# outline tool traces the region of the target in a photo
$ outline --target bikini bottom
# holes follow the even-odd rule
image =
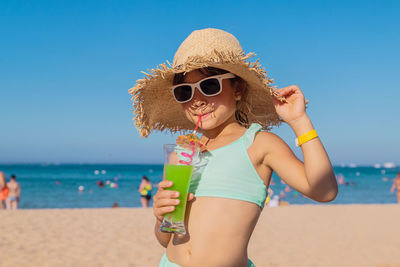
[[[176,264],[169,261],[165,252],[160,262],[159,267],[180,267],[180,266]],[[251,267],[255,267],[255,265],[250,261],[252,260],[248,259],[248,266]]]

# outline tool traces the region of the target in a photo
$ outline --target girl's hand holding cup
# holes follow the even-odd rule
[[[157,192],[154,197],[153,206],[153,211],[155,216],[160,223],[163,219],[165,214],[171,212],[175,209],[175,206],[179,204],[179,192],[176,191],[166,190],[173,185],[173,183],[174,182],[165,180],[159,183]],[[190,201],[194,199],[194,197],[192,193],[191,192],[188,196],[188,201]]]

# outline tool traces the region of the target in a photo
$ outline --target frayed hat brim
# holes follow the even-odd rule
[[[281,121],[275,110],[272,99],[272,95],[279,98],[270,84],[274,81],[268,78],[267,74],[258,61],[252,62],[249,60],[255,55],[252,53],[246,54],[213,50],[212,52],[207,55],[188,57],[184,64],[177,66],[173,66],[168,62],[160,65],[156,68],[148,71],[143,79],[137,80],[135,86],[128,91],[132,96],[135,125],[142,137],[146,137],[153,131],[164,131],[175,133],[193,129],[193,123],[188,120],[180,104],[175,101],[172,94],[169,89],[172,85],[173,79],[176,73],[186,73],[200,68],[213,67],[223,69],[232,73],[243,79],[247,84],[248,91],[246,100],[251,108],[247,115],[249,123],[259,123],[267,131],[271,126],[278,125]]]

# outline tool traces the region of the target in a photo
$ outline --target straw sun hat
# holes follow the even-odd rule
[[[180,104],[176,102],[169,88],[173,85],[173,78],[176,73],[185,73],[199,68],[210,67],[222,69],[232,73],[241,78],[247,83],[247,94],[241,101],[245,102],[247,107],[246,113],[249,125],[254,122],[261,124],[267,131],[271,126],[280,124],[280,120],[275,110],[271,96],[279,97],[269,84],[274,81],[268,78],[266,72],[258,62],[258,58],[254,63],[248,60],[255,55],[251,53],[245,54],[238,40],[230,33],[217,29],[208,28],[192,32],[180,46],[175,54],[172,66],[168,61],[150,70],[148,74],[144,72],[145,77],[136,81],[135,86],[128,91],[132,96],[135,125],[142,137],[146,137],[153,131],[169,131],[173,133],[180,131],[193,130],[194,124],[188,120]]]

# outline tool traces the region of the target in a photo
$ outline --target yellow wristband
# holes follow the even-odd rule
[[[315,129],[312,130],[296,138],[296,146],[300,146],[305,143],[319,136],[317,134]]]

